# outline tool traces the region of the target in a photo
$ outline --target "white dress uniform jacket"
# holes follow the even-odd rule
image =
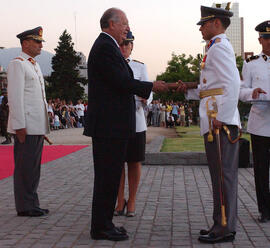
[[[260,94],[258,99],[263,100],[270,100],[270,57],[265,55],[261,53],[258,58],[253,59],[248,62],[245,61],[243,66],[242,73],[243,79],[241,84],[240,93],[240,100],[244,101],[248,101],[252,100],[252,94],[255,88],[260,88],[267,92],[267,94]],[[247,131],[252,134],[262,136],[270,137],[270,103],[264,104],[256,104],[256,103],[252,105],[248,121]]]
[[[7,73],[8,83],[8,93],[9,111],[8,132],[13,133],[17,132],[14,130],[25,128],[28,135],[43,135],[49,133],[48,113],[45,92],[44,81],[42,73],[38,63],[32,64],[29,60],[30,56],[22,52],[22,54],[17,58],[10,62]]]
[[[138,61],[134,60],[133,61],[130,57],[126,60],[130,61],[128,63],[132,70],[134,75],[134,78],[139,80],[142,81],[149,81],[147,72],[146,65]],[[143,107],[144,107],[139,97],[135,95],[136,107],[136,132],[142,132],[147,130],[147,127],[144,112]],[[147,105],[148,105],[152,102],[153,96],[153,94],[152,91],[148,99],[147,100]]]
[[[240,118],[237,106],[238,104],[240,85],[240,78],[238,70],[236,66],[236,61],[234,51],[225,34],[220,34],[212,38],[212,40],[217,39],[215,43],[211,46],[207,52],[207,56],[204,67],[201,72],[200,79],[200,83],[197,89],[188,90],[187,99],[199,100],[199,92],[202,90],[208,90],[218,88],[222,88],[224,92],[223,95],[219,95],[215,96],[218,109],[217,120],[229,125],[236,125],[240,127]],[[200,132],[202,136],[209,131],[209,125],[206,106],[206,102],[209,97],[206,97],[200,100],[199,114],[200,113]]]

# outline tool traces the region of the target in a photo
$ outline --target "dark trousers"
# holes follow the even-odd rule
[[[25,143],[20,143],[15,135],[14,152],[14,160],[15,164],[14,175],[14,189],[15,203],[17,212],[27,211],[39,206],[39,201],[38,197],[37,190],[39,184],[40,176],[40,172],[41,158],[43,146],[44,136],[42,135],[26,135]]]
[[[214,208],[213,215],[214,225],[212,231],[217,234],[221,234],[225,232],[232,232],[236,231],[237,211],[237,197],[238,175],[239,143],[231,144],[228,139],[227,135],[223,129],[220,133],[221,154],[224,182],[223,186],[225,199],[225,206],[227,222],[227,228],[222,227],[221,222],[221,211],[220,184],[221,180],[220,173],[220,168],[218,160],[218,155],[217,144],[215,136],[213,142],[208,142],[207,137],[208,133],[204,135],[205,146],[209,169],[211,177],[213,193]],[[234,140],[238,134],[238,126],[228,126],[232,137]]]
[[[270,151],[269,153],[270,145],[270,137],[267,137],[255,135],[251,134],[252,150],[253,154],[254,170],[255,183],[258,209],[260,213],[270,215],[270,202],[269,181],[269,161]]]
[[[94,169],[94,183],[92,207],[91,233],[97,233],[97,232],[110,229],[114,227],[114,224],[112,223],[113,215],[114,210],[118,192],[122,170],[125,160],[128,142],[128,139],[97,138],[92,138],[93,147]]]

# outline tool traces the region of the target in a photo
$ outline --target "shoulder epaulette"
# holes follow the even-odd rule
[[[133,60],[134,62],[138,62],[139,63],[144,64],[144,63],[137,60]]]
[[[215,43],[217,43],[221,42],[221,38],[216,38],[215,41]]]
[[[13,60],[18,59],[22,61],[24,61],[24,59],[20,57],[16,57],[17,58],[13,58],[15,59]]]
[[[254,55],[256,56],[252,56],[246,59],[247,64],[248,63],[253,60],[255,60],[259,58],[259,55]]]

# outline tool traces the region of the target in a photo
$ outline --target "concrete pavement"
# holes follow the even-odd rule
[[[212,197],[209,172],[207,166],[143,166],[141,181],[137,198],[137,216],[133,218],[115,217],[114,222],[118,225],[123,225],[128,231],[130,237],[128,241],[117,242],[105,241],[95,241],[90,239],[89,231],[93,182],[93,168],[91,146],[70,155],[43,165],[39,192],[41,207],[49,208],[51,212],[48,216],[39,218],[17,217],[14,206],[13,189],[13,182],[12,177],[0,181],[0,248],[7,248],[13,247],[24,248],[30,247],[39,248],[86,248],[90,247],[135,248],[150,247],[154,248],[181,247],[235,247],[239,248],[262,247],[270,247],[270,223],[261,224],[256,221],[258,216],[252,168],[239,169],[238,228],[236,239],[233,243],[226,243],[218,245],[207,245],[197,242],[198,233],[201,228],[206,228],[212,224]]]

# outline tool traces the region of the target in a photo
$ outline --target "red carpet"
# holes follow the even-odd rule
[[[42,159],[42,164],[47,162],[52,161],[82,149],[88,146],[86,145],[52,145],[50,146],[44,146],[43,150]],[[10,176],[13,174],[14,166],[13,150],[13,146],[0,146],[0,180]]]

